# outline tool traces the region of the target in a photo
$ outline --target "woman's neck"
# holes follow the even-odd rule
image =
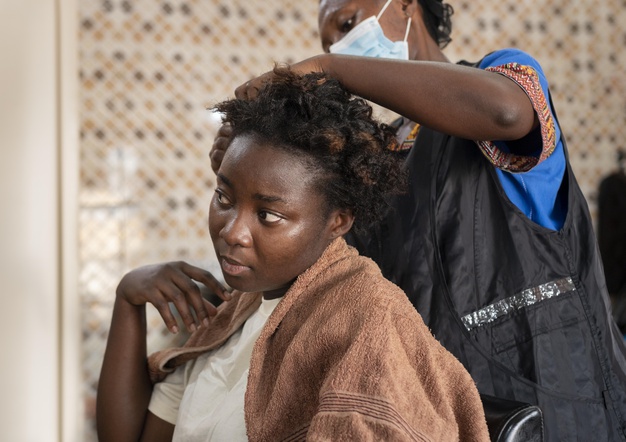
[[[265,300],[270,300],[279,298],[284,296],[286,292],[287,292],[295,280],[291,280],[287,285],[272,290],[264,291],[262,295]]]
[[[451,62],[444,54],[436,41],[431,36],[426,28],[421,22],[417,20],[413,22],[417,22],[413,28],[416,35],[409,43],[409,50],[412,43],[417,45],[417,50],[413,52],[413,59],[418,61]]]

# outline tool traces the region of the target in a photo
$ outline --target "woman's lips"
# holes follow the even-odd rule
[[[243,265],[237,261],[227,257],[222,257],[221,261],[222,267],[223,272],[228,274],[232,276],[236,276],[250,269],[250,267]]]

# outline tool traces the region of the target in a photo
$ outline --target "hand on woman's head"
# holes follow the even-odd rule
[[[399,158],[387,149],[395,140],[394,130],[372,119],[372,108],[362,99],[354,97],[337,81],[319,72],[301,75],[288,68],[277,68],[263,78],[254,94],[240,90],[239,98],[220,103],[214,108],[222,113],[224,122],[231,125],[233,140],[225,155],[218,174],[218,189],[211,206],[210,224],[213,241],[230,285],[247,291],[278,289],[280,284],[291,284],[283,277],[293,278],[314,262],[330,242],[350,230],[353,218],[356,228],[364,228],[381,217],[387,207],[390,195],[403,192],[406,178]],[[277,269],[283,275],[276,279],[272,275]]]
[[[211,167],[215,174],[217,173],[223,159],[224,155],[230,144],[232,139],[232,130],[231,126],[227,124],[223,124],[219,128],[215,138],[211,149],[209,155],[211,162]]]
[[[217,173],[226,151],[232,139],[232,130],[229,124],[223,124],[219,129],[210,152],[211,166],[213,171]],[[263,88],[266,83],[272,79],[274,75],[274,71],[269,71],[242,84],[235,89],[235,96],[237,99],[250,100],[256,98],[260,89]],[[312,72],[323,72],[322,60],[316,56],[291,65],[290,68],[293,72],[304,74]]]
[[[389,152],[388,148],[396,143],[394,130],[372,118],[372,108],[365,100],[353,96],[337,81],[320,72],[303,74],[284,67],[276,67],[265,79],[256,96],[225,101],[214,107],[224,114],[224,122],[231,124],[234,136],[253,133],[263,140],[310,158],[312,164],[322,172],[319,185],[330,207],[350,209],[355,217],[355,225],[365,227],[379,218],[387,205],[387,198],[390,194],[402,192],[405,179],[404,172],[397,156]]]
[[[235,89],[235,97],[238,99],[249,100],[254,99],[258,95],[258,91],[268,82],[273,75],[272,71],[263,74],[248,81],[242,84]]]
[[[282,67],[277,64],[274,70],[265,73],[242,84],[235,89],[235,98],[240,99],[249,100],[257,97],[259,91],[269,82],[275,78],[275,73],[276,69],[288,69],[295,74],[304,75],[310,73],[319,73],[324,72],[323,62],[324,58],[319,56],[315,56],[287,66],[283,65]]]

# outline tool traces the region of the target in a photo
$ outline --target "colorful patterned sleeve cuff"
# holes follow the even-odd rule
[[[516,82],[528,96],[539,119],[542,141],[542,150],[540,156],[525,156],[504,152],[496,147],[492,141],[476,141],[481,150],[494,166],[500,169],[515,173],[527,172],[551,155],[556,145],[556,134],[554,122],[550,108],[542,89],[537,72],[530,66],[522,65],[518,63],[510,63],[486,68],[486,70],[501,74]]]

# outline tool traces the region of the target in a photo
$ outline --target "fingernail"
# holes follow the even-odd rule
[[[191,332],[195,332],[197,328],[196,329],[196,325],[192,323],[189,327],[189,329]]]
[[[177,326],[173,326],[171,329],[172,333],[177,334],[179,330]]]
[[[204,326],[208,326],[207,327],[209,326],[209,322],[208,318],[204,318],[203,321]]]

